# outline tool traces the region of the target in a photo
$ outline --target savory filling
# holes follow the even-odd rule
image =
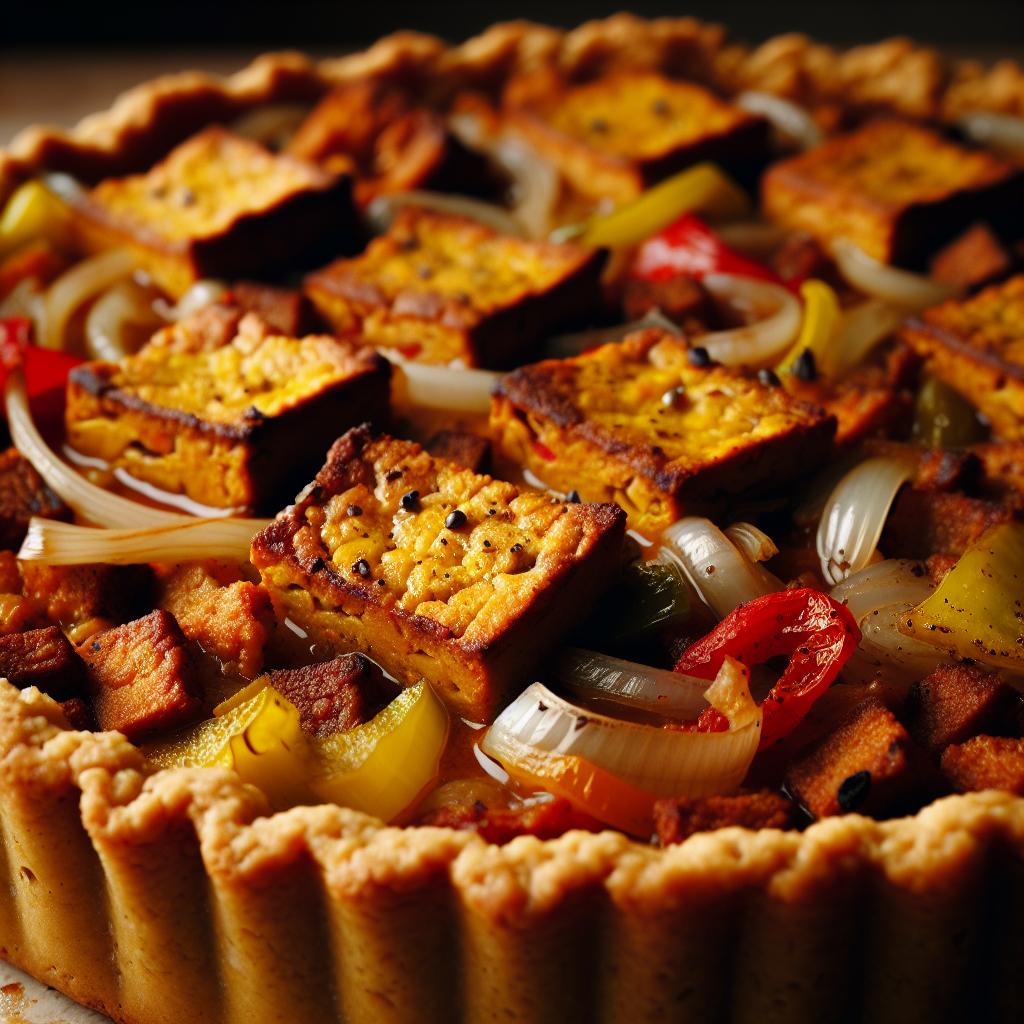
[[[196,134],[133,176],[88,183],[50,174],[20,184],[0,211],[0,337],[9,448],[0,455],[0,678],[57,700],[71,729],[121,731],[159,769],[225,766],[262,791],[273,810],[327,800],[397,824],[473,829],[490,842],[608,827],[665,845],[720,827],[796,829],[828,815],[911,813],[944,793],[996,788],[1024,795],[1024,390],[1024,174],[1013,160],[910,122],[844,122],[789,106],[778,125],[698,86],[650,73],[614,73],[576,84],[537,74],[496,97],[458,96],[432,101],[369,81],[336,89],[299,122],[252,118]]]

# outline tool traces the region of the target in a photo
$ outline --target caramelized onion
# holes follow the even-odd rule
[[[957,124],[967,137],[979,144],[996,150],[1007,155],[1018,157],[1024,155],[1024,118],[1006,114],[979,111],[966,114],[958,120]]]
[[[131,273],[135,265],[135,258],[127,250],[109,250],[77,264],[60,276],[50,285],[45,294],[45,309],[43,331],[40,335],[40,344],[47,348],[62,349],[68,347],[67,326],[76,311],[97,295]]]
[[[503,235],[520,236],[524,232],[519,222],[509,211],[494,204],[463,196],[417,190],[381,195],[373,199],[367,209],[366,214],[372,230],[378,234],[386,231],[399,211],[406,206],[413,206],[444,213],[462,216],[479,222]]]
[[[734,102],[749,113],[763,117],[772,123],[773,127],[782,135],[794,140],[804,149],[810,149],[820,144],[824,137],[823,133],[808,111],[794,102],[770,93],[757,91],[745,91],[737,96]]]
[[[413,406],[467,413],[487,413],[490,407],[490,397],[498,378],[498,374],[488,371],[422,363],[407,359],[394,350],[385,350],[384,354],[393,363],[400,367],[406,401]]]
[[[893,334],[906,318],[906,311],[877,299],[868,299],[843,311],[827,348],[819,362],[819,370],[825,377],[840,378],[850,372],[880,343]]]
[[[156,312],[166,320],[177,321],[188,317],[211,304],[220,300],[228,290],[226,283],[213,279],[202,279],[192,284],[176,303],[171,304],[159,299],[152,304]]]
[[[133,280],[127,279],[113,286],[94,303],[86,318],[84,332],[86,353],[93,358],[110,361],[117,361],[136,349],[140,338],[158,328],[163,322],[154,310],[148,291]]]
[[[910,310],[916,310],[940,303],[955,294],[954,289],[924,276],[888,265],[875,259],[854,243],[847,239],[837,239],[831,243],[830,249],[837,266],[847,282],[865,294]]]
[[[800,328],[802,316],[800,303],[787,289],[774,283],[728,274],[708,274],[703,280],[704,286],[718,299],[733,305],[746,314],[758,317],[755,321],[741,326],[697,336],[693,342],[705,348],[712,359],[729,366],[746,365],[755,367],[768,365],[777,361],[792,343]]]

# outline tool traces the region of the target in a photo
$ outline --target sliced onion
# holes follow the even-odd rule
[[[135,265],[135,259],[127,250],[109,250],[77,264],[60,276],[50,285],[45,294],[45,310],[44,333],[40,335],[40,342],[45,348],[62,349],[67,347],[66,331],[69,322],[76,311],[95,296],[131,273]]]
[[[876,346],[894,333],[906,319],[906,311],[889,303],[876,299],[869,299],[843,311],[827,349],[823,353],[818,365],[821,373],[830,378],[840,378],[854,369]]]
[[[405,397],[409,404],[422,408],[439,409],[465,413],[485,413],[489,411],[491,394],[498,380],[498,374],[490,371],[428,364],[408,360],[395,350],[382,350],[390,361],[400,367],[405,387]]]
[[[94,358],[109,361],[116,361],[138,348],[137,340],[140,335],[154,331],[161,325],[162,321],[153,308],[148,291],[136,282],[129,279],[114,285],[93,304],[86,318],[84,331],[86,353]]]
[[[63,461],[46,443],[33,422],[28,404],[23,372],[18,368],[8,374],[5,390],[6,413],[12,441],[21,454],[30,462],[50,488],[81,517],[99,526],[136,529],[151,527],[163,527],[194,522],[192,518],[146,506],[110,492],[90,482]]]
[[[735,275],[715,273],[707,275],[702,283],[716,298],[734,305],[742,311],[760,317],[754,322],[738,327],[697,336],[693,342],[706,349],[712,359],[729,366],[747,365],[754,367],[768,365],[777,361],[793,342],[801,326],[802,310],[799,301],[781,285]]]
[[[310,106],[302,104],[272,104],[257,107],[241,116],[232,123],[231,130],[234,134],[274,148],[280,148],[284,146],[310,112]]]
[[[824,579],[834,586],[866,566],[873,555],[891,506],[901,486],[914,475],[916,467],[913,459],[906,454],[872,457],[862,462],[846,474],[835,487],[826,502],[818,528],[816,544]]]
[[[385,232],[402,208],[412,206],[443,213],[467,217],[491,228],[500,234],[516,237],[524,234],[521,224],[509,211],[494,204],[463,196],[417,190],[381,195],[373,199],[367,209],[366,214],[372,230],[379,234]]]
[[[666,528],[662,535],[662,548],[677,559],[687,577],[705,603],[722,619],[742,603],[784,589],[781,581],[748,557],[708,519],[697,517],[685,517]]]
[[[725,531],[726,537],[742,552],[750,559],[755,562],[763,562],[773,557],[779,553],[779,549],[771,537],[754,525],[746,522],[738,522],[728,527]]]
[[[957,125],[964,134],[974,142],[1012,156],[1024,156],[1024,118],[1006,114],[979,111],[964,115],[957,121]]]
[[[695,719],[709,705],[704,695],[708,680],[619,659],[597,652],[569,647],[558,653],[553,664],[553,679],[562,686],[579,696],[603,700],[681,720]]]
[[[955,294],[955,289],[924,276],[894,267],[876,260],[849,239],[835,239],[830,246],[831,253],[840,271],[847,282],[865,294],[910,310],[917,310],[940,303]]]
[[[728,717],[731,728],[722,732],[704,732],[669,729],[613,719],[573,705],[539,683],[534,683],[497,718],[480,743],[484,752],[499,762],[512,776],[552,785],[553,790],[567,777],[566,759],[574,761],[571,773],[574,791],[564,793],[592,812],[600,811],[588,802],[597,795],[584,777],[589,765],[629,785],[636,796],[646,798],[648,815],[654,799],[664,796],[698,796],[733,791],[744,779],[759,743],[762,713],[750,695],[745,668],[732,659],[727,659],[713,684],[705,691],[708,702]],[[635,818],[626,823],[609,822],[628,829]],[[644,819],[642,807],[636,817]]]
[[[158,298],[153,304],[154,310],[166,320],[179,321],[220,300],[228,292],[228,286],[223,282],[213,279],[201,279],[191,285],[174,305]]]
[[[0,302],[0,318],[15,317],[24,317],[32,320],[37,338],[45,334],[45,302],[37,280],[29,278],[21,280]]]
[[[33,517],[17,558],[49,565],[173,563],[208,559],[249,562],[251,541],[255,533],[269,525],[270,520],[242,519],[192,519],[180,524],[139,529],[98,529]]]
[[[48,190],[67,203],[72,204],[81,199],[86,190],[80,182],[69,174],[61,172],[49,172],[41,175],[41,180]]]
[[[681,336],[683,332],[680,327],[657,308],[653,308],[641,318],[628,323],[556,336],[549,339],[545,344],[543,350],[544,357],[559,358],[571,357],[591,348],[620,341],[632,333],[649,328],[657,328],[676,336]]]
[[[934,588],[921,563],[905,560],[886,560],[869,566],[854,574],[833,589],[830,596],[847,606],[857,621],[862,633],[860,645],[843,670],[844,678],[852,682],[865,682],[878,678],[888,682],[912,682],[925,677],[949,659],[942,650],[930,644],[905,636],[898,631],[896,623],[901,615],[927,598]]]
[[[735,98],[735,104],[750,113],[766,118],[780,134],[794,140],[804,149],[810,149],[820,144],[824,137],[823,132],[806,109],[790,101],[770,93],[757,91],[744,91]]]

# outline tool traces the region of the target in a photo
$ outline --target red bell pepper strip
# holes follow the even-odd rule
[[[0,385],[6,378],[6,371],[18,365],[24,368],[29,399],[41,396],[51,391],[65,387],[69,371],[83,361],[65,352],[38,347],[32,343],[33,325],[31,320],[20,317],[0,318]]]
[[[655,282],[667,280],[679,275],[699,280],[711,273],[724,273],[778,283],[782,283],[779,277],[770,269],[729,248],[703,221],[693,214],[686,214],[642,243],[637,250],[630,271],[632,277]]]
[[[689,647],[675,664],[675,671],[713,680],[727,655],[734,657],[749,668],[781,655],[790,656],[787,666],[763,702],[763,721],[760,749],[773,744],[793,730],[820,696],[828,689],[858,645],[861,633],[849,609],[817,590],[804,588],[773,593],[740,605],[705,636]],[[728,726],[723,716],[711,709],[698,720],[697,729],[715,732]]]

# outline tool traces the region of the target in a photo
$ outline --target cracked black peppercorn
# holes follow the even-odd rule
[[[777,387],[781,386],[781,381],[777,374],[771,369],[764,368],[758,371],[757,378],[762,385],[768,387]]]
[[[871,771],[863,770],[850,775],[840,783],[837,792],[837,800],[840,810],[844,812],[851,812],[864,803],[870,791],[872,779]]]
[[[692,366],[699,367],[706,367],[711,365],[712,360],[706,348],[702,346],[697,346],[687,350],[687,360]]]
[[[799,379],[805,381],[814,381],[817,377],[817,370],[815,357],[813,351],[808,348],[804,348],[793,363],[793,373]]]
[[[407,511],[413,511],[418,507],[420,495],[418,491],[414,489],[407,492],[401,497],[400,502],[402,508]]]
[[[570,503],[581,503],[581,497],[579,493],[575,488],[568,493],[566,500]]]
[[[448,514],[445,520],[445,527],[450,530],[457,530],[466,524],[467,520],[466,514],[461,509],[455,509]]]
[[[346,515],[349,517],[360,517],[363,513],[363,509],[359,506],[351,503],[346,510]]]
[[[361,558],[356,561],[351,568],[353,572],[364,578],[369,578],[371,575],[371,568],[367,560]]]

